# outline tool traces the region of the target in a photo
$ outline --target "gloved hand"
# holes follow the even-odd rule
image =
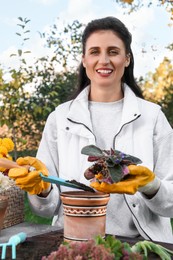
[[[6,158],[2,157],[1,156],[0,154],[0,171],[5,172],[3,171],[7,171],[12,168],[21,168],[21,166],[20,166],[15,162]]]
[[[14,179],[17,186],[18,186],[22,189],[28,192],[32,195],[35,194],[39,194],[44,191],[50,189],[50,183],[47,183],[42,180],[39,174],[43,172],[43,175],[48,176],[48,171],[45,165],[39,160],[33,157],[22,157],[18,158],[16,162],[17,162],[18,165],[23,166],[22,168],[14,168],[9,170],[8,176],[13,179]],[[31,167],[26,167],[29,166]]]
[[[95,189],[99,191],[107,193],[134,194],[138,191],[143,192],[148,195],[157,192],[160,186],[160,181],[155,175],[155,174],[146,167],[142,166],[130,165],[128,166],[129,172],[129,173],[124,180],[121,181],[116,183],[110,184],[104,182],[98,183],[100,182],[91,182],[90,186]]]

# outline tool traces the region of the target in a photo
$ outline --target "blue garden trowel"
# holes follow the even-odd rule
[[[40,176],[44,182],[47,182],[56,184],[69,187],[77,189],[81,189],[86,191],[95,192],[92,188],[82,183],[80,183],[74,180],[69,181],[58,177],[50,176],[47,177],[45,176],[41,173],[40,172]]]

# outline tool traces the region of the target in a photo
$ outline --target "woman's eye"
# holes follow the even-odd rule
[[[112,55],[117,55],[119,53],[115,50],[111,50],[108,52]]]
[[[96,50],[94,50],[89,53],[91,54],[98,54],[98,51]]]

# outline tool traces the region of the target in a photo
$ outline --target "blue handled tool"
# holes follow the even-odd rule
[[[20,243],[24,242],[25,241],[27,236],[26,233],[22,232],[19,233],[10,237],[9,241],[6,243],[4,243],[0,244],[0,247],[2,247],[1,259],[4,260],[6,256],[6,252],[7,246],[11,246],[12,248],[12,259],[16,259],[16,246]]]
[[[65,180],[61,178],[53,176],[46,176],[48,177],[44,176],[41,172],[40,175],[40,176],[44,182],[54,183],[60,185],[69,187],[77,189],[81,189],[86,191],[95,192],[93,191],[95,190],[90,187],[82,183],[80,183],[74,180],[72,181]]]

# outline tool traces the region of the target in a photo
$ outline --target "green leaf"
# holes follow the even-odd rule
[[[131,246],[126,242],[124,242],[123,245],[125,250],[130,253],[131,252],[132,252]]]
[[[128,160],[135,164],[139,164],[143,162],[138,158],[134,156],[126,154],[124,158],[126,160]]]
[[[120,165],[115,165],[114,167],[110,167],[109,169],[111,177],[113,181],[114,182],[118,182],[122,179],[123,175],[122,168]]]
[[[122,160],[121,156],[119,154],[117,155],[109,156],[109,161],[110,161],[115,165],[119,164]]]
[[[23,18],[22,17],[18,17],[19,20],[22,21],[23,21]]]
[[[117,164],[109,157],[106,161],[108,166],[109,167],[113,167]]]
[[[93,156],[99,157],[103,156],[103,154],[102,150],[94,145],[90,145],[83,147],[81,151],[82,154]]]
[[[95,240],[97,245],[102,244],[107,248],[110,248],[111,252],[114,253],[115,257],[116,260],[120,260],[123,255],[122,253],[122,249],[123,243],[119,240],[114,237],[115,236],[109,235],[104,239],[99,236],[97,236]]]
[[[10,57],[17,56],[16,54],[11,54]]]
[[[22,54],[22,50],[20,49],[18,49],[18,55],[21,56]]]
[[[147,241],[146,240],[138,242],[136,244],[131,247],[132,252],[134,252],[143,253],[147,260],[148,258],[148,253],[151,252],[152,252],[160,256],[161,259],[166,260],[172,260],[171,255],[173,255],[173,251],[170,250],[162,246],[151,241]]]

